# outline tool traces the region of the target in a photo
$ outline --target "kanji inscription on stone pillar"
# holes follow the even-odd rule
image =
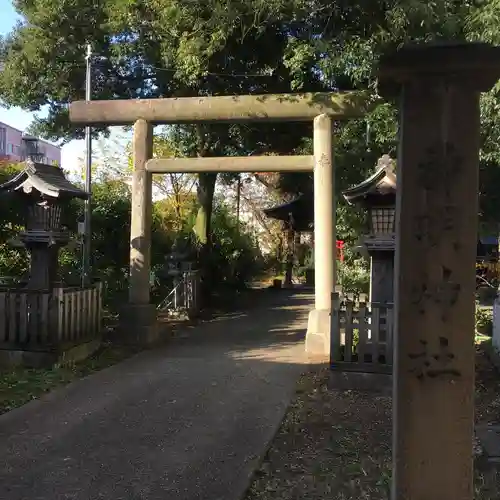
[[[394,446],[393,500],[472,500],[472,456],[474,393],[474,319],[475,261],[478,209],[479,93],[489,89],[500,76],[500,49],[478,44],[408,47],[382,60],[380,77],[382,92],[399,98],[401,113],[399,153],[397,162],[398,183],[395,297]]]

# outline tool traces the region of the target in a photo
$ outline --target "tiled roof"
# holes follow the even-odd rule
[[[0,191],[8,191],[23,190],[28,193],[32,188],[47,196],[58,198],[80,198],[84,199],[88,198],[89,194],[72,184],[65,176],[63,171],[58,166],[36,163],[29,160],[25,162],[26,168],[16,176],[0,186]]]
[[[395,195],[397,180],[394,165],[394,161],[387,155],[383,155],[378,162],[376,172],[370,177],[359,184],[348,189],[343,192],[344,197],[348,203],[352,203],[360,199],[366,198],[368,196]]]

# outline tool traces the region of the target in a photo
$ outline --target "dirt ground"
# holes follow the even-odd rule
[[[297,395],[259,470],[256,473],[245,500],[293,500],[297,499],[320,500],[386,500],[390,498],[391,462],[391,398],[353,391],[336,391],[327,388],[328,369],[303,375],[299,385]],[[483,353],[482,349],[478,346],[477,357],[476,421],[483,423],[498,423],[500,419],[500,374],[496,372]],[[491,500],[500,498],[500,474],[498,469],[481,465],[476,467],[475,500]]]

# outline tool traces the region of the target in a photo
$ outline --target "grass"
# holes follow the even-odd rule
[[[300,381],[296,396],[261,466],[255,474],[245,500],[293,500],[305,498],[311,500],[388,500],[390,496],[391,475],[392,397],[378,394],[347,390],[336,390],[328,385],[329,369],[305,374]],[[478,423],[500,423],[500,377],[484,354],[482,348],[478,345],[476,367],[476,419]],[[486,467],[479,459],[475,471],[475,500],[491,500],[500,498],[500,472],[492,466]]]
[[[105,343],[94,355],[80,362],[67,365],[57,365],[48,369],[36,369],[18,368],[0,373],[0,414],[4,413],[39,397],[46,393],[92,373],[101,370],[117,363],[133,355],[137,350],[130,347],[121,346]]]

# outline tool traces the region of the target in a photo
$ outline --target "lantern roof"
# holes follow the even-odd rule
[[[34,189],[44,196],[54,198],[76,198],[87,199],[90,194],[72,184],[65,176],[63,171],[58,166],[32,162],[34,161],[28,159],[25,163],[25,168],[17,175],[0,186],[0,191],[12,192],[15,191],[21,191],[27,194],[31,193]]]
[[[375,173],[367,179],[360,183],[344,191],[343,196],[349,204],[359,203],[368,206],[384,204],[395,204],[395,199],[397,183],[394,160],[388,155],[384,155],[377,161],[377,169]]]

